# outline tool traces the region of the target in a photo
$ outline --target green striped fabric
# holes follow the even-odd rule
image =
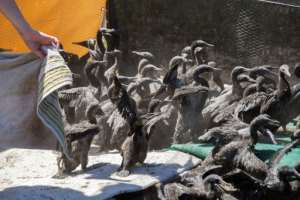
[[[38,116],[44,124],[44,125],[48,127],[56,137],[62,147],[65,154],[70,157],[65,144],[64,127],[62,119],[62,115],[59,103],[58,98],[57,90],[65,86],[72,84],[72,74],[70,70],[67,66],[63,59],[60,55],[56,50],[48,49],[47,51],[48,53],[40,71],[38,82],[39,82],[38,89],[38,95],[37,114]]]

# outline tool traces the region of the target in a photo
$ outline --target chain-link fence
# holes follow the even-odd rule
[[[269,64],[292,63],[299,62],[300,54],[300,23],[298,22],[300,18],[300,1],[296,0],[213,0],[209,1],[191,0],[187,1],[173,0],[125,0],[123,1],[111,0],[115,5],[114,9],[115,16],[114,20],[117,24],[120,30],[121,36],[121,41],[120,48],[125,52],[126,56],[127,62],[131,63],[134,58],[131,58],[130,51],[139,49],[148,50],[157,55],[157,59],[162,63],[167,63],[171,56],[173,56],[192,41],[196,39],[204,39],[211,43],[215,44],[215,55],[221,55],[220,57],[229,57],[234,59],[234,64],[240,64],[250,66],[261,64]]]

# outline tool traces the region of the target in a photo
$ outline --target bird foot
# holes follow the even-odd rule
[[[57,179],[63,179],[69,176],[69,174],[61,172],[57,172],[53,177],[52,175],[52,178]]]
[[[139,162],[137,163],[136,164],[137,167],[143,167],[141,166],[147,167],[146,164]]]
[[[129,170],[122,170],[118,172],[117,171],[117,175],[121,177],[126,177],[130,175],[130,174]]]

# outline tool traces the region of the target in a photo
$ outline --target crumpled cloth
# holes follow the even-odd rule
[[[72,84],[72,74],[57,50],[47,49],[47,56],[42,60],[38,58],[32,53],[21,54],[7,53],[0,53],[0,138],[0,147],[5,148],[38,148],[45,149],[53,147],[55,143],[55,138],[58,140],[65,153],[68,154],[65,147],[64,132],[61,110],[58,99],[57,90],[65,86]]]

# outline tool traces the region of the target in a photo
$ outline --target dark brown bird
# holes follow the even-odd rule
[[[149,135],[146,134],[143,129],[143,122],[139,117],[136,110],[136,105],[133,99],[129,97],[128,92],[123,88],[116,75],[113,80],[113,84],[110,87],[108,91],[108,95],[111,100],[116,106],[118,110],[122,117],[126,120],[130,127],[129,132],[128,130],[127,136],[122,145],[121,148],[122,163],[120,167],[120,171],[117,175],[124,176],[128,176],[130,172],[128,171],[137,163],[143,163],[146,158],[148,149],[148,145]]]
[[[235,111],[235,115],[241,120],[246,123],[250,123],[254,118],[260,114],[261,107],[266,100],[269,96],[270,95],[267,91],[264,86],[265,83],[273,82],[273,80],[271,81],[268,79],[262,76],[258,76],[255,84],[250,85],[244,90],[243,97],[238,104]]]
[[[292,96],[290,87],[289,83],[286,78],[286,76],[291,76],[290,72],[289,71],[289,67],[286,65],[282,65],[279,70],[278,77],[279,81],[277,87],[277,89],[273,94],[269,95],[269,96],[261,106],[261,108],[260,112],[263,113],[270,115],[273,118],[277,120],[281,123],[284,130],[286,130],[286,124],[288,124],[290,119],[288,115],[289,113],[285,110],[286,105],[290,100]]]
[[[271,139],[275,144],[276,142],[272,133],[271,130],[277,130],[280,125],[278,121],[272,120],[269,116],[265,115],[260,115],[251,122],[250,127],[250,138],[248,139],[234,140],[225,145],[216,145],[215,149],[212,151],[212,155],[213,156],[206,158],[210,160],[205,160],[204,163],[208,164],[212,162],[213,164],[222,165],[226,169],[231,170],[235,168],[239,168],[244,170],[255,177],[264,178],[266,177],[266,173],[268,169],[267,165],[257,157],[254,153],[254,147],[258,140],[258,132],[271,138]]]
[[[192,54],[195,61],[195,64],[198,65],[207,63],[208,57],[207,52],[207,48],[209,47],[213,47],[214,45],[208,43],[202,40],[197,40],[193,42],[192,41],[191,48]]]
[[[294,167],[284,166],[278,167],[279,163],[286,154],[294,147],[299,144],[300,140],[300,130],[296,130],[292,136],[292,141],[276,153],[269,162],[269,169],[267,175],[267,176],[264,181],[263,185],[267,187],[268,189],[269,190],[278,192],[288,194],[292,192],[292,188],[289,179],[292,177],[296,177],[298,181],[299,179],[300,181],[300,173]]]
[[[236,198],[230,195],[230,193],[235,192],[236,188],[231,184],[224,181],[220,176],[212,174],[213,175],[209,175],[203,179],[202,178],[196,183],[195,183],[191,186],[186,186],[179,183],[174,183],[168,184],[164,187],[163,192],[164,190],[164,195],[162,195],[164,200],[194,200],[199,199],[208,200],[227,199],[236,200]]]
[[[94,137],[99,131],[99,129],[95,122],[96,115],[102,115],[103,113],[100,107],[95,105],[89,108],[87,112],[87,116],[88,120],[85,120],[75,124],[71,125],[67,123],[65,125],[65,135],[66,145],[72,159],[70,160],[62,153],[57,159],[58,171],[58,175],[66,174],[70,173],[80,165],[81,165],[82,170],[85,170],[88,163],[88,153],[90,149],[90,146]]]

